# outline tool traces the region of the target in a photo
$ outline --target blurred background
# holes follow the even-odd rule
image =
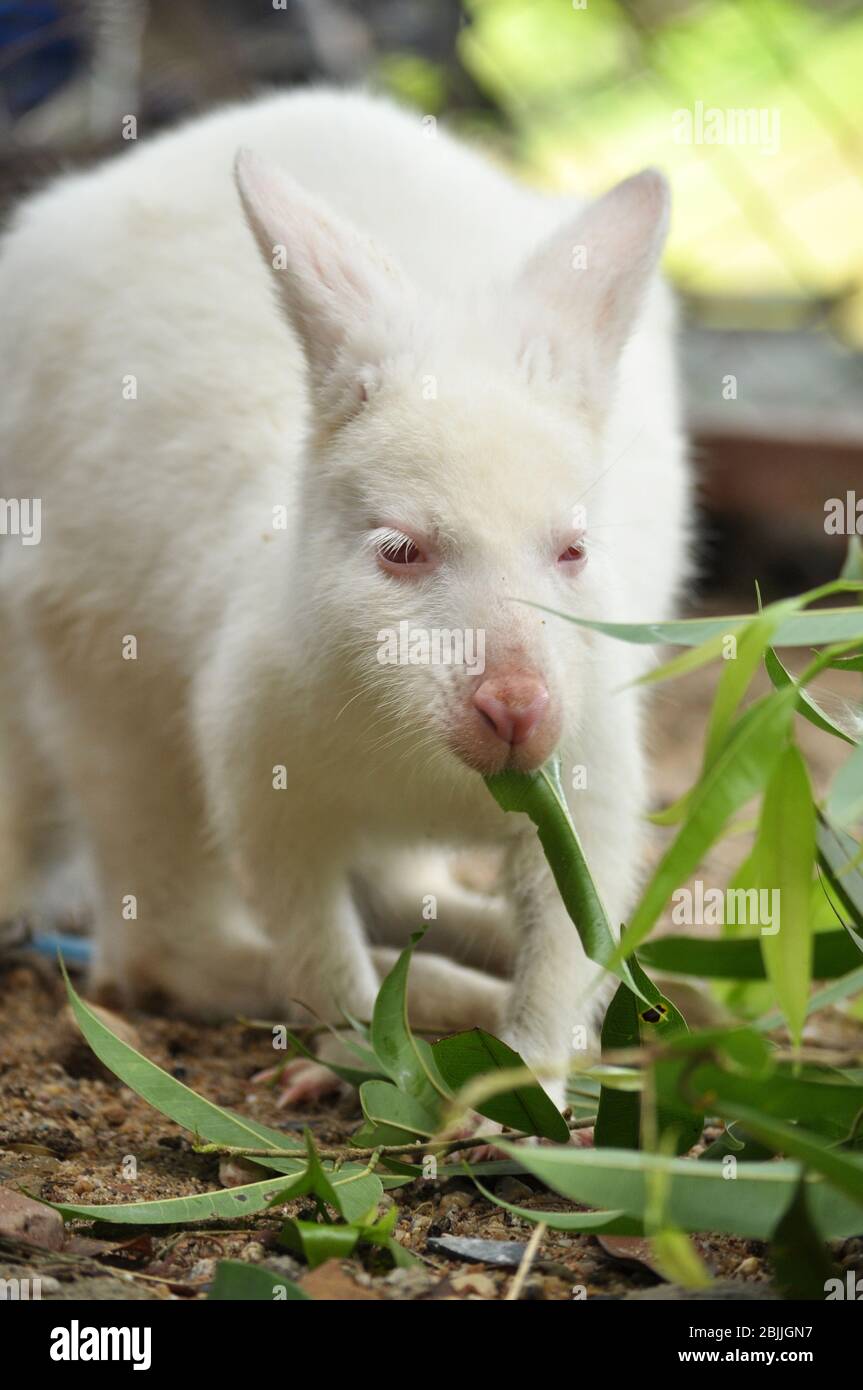
[[[0,214],[51,174],[124,149],[124,117],[135,116],[137,140],[188,115],[266,89],[322,82],[369,84],[483,142],[495,158],[546,190],[596,192],[647,163],[662,166],[673,182],[676,208],[666,267],[682,298],[684,388],[703,501],[702,595],[751,601],[756,576],[770,599],[836,575],[848,540],[825,531],[825,503],[855,490],[863,501],[863,5],[839,0],[341,0],[0,0]]]

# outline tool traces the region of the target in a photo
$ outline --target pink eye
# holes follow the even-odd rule
[[[406,537],[399,541],[391,540],[382,545],[379,552],[382,558],[393,564],[402,565],[415,564],[423,559],[422,553],[413,541]]]
[[[558,563],[567,567],[576,566],[580,567],[585,563],[586,557],[585,548],[583,542],[579,541],[575,541],[568,546],[558,557]]]
[[[430,567],[428,558],[413,537],[395,530],[387,530],[379,538],[376,547],[377,558],[383,568],[392,573],[403,573],[407,571],[423,571]]]

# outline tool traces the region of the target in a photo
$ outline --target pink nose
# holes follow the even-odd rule
[[[537,677],[517,674],[484,680],[473,695],[473,704],[501,740],[513,746],[526,742],[542,720],[549,703],[549,692]]]

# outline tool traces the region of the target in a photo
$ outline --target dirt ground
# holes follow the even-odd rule
[[[226,1257],[264,1264],[301,1283],[313,1296],[329,1299],[504,1299],[533,1228],[484,1199],[465,1178],[419,1181],[391,1194],[400,1211],[395,1237],[422,1258],[421,1267],[388,1272],[372,1261],[331,1262],[310,1273],[274,1245],[280,1218],[263,1212],[240,1230],[213,1221],[188,1228],[95,1228],[79,1222],[67,1227],[65,1242],[54,1225],[34,1245],[4,1233],[0,1199],[0,1278],[41,1278],[43,1299],[193,1299],[205,1297],[217,1260]],[[220,1186],[220,1160],[193,1154],[189,1137],[111,1076],[89,1051],[69,1015],[55,966],[19,951],[0,956],[0,1185],[53,1200],[91,1204],[173,1197],[204,1192]],[[274,1127],[296,1132],[307,1125],[322,1142],[344,1142],[360,1118],[351,1096],[289,1112],[278,1109],[273,1091],[249,1079],[273,1060],[269,1034],[235,1023],[209,1027],[136,1013],[125,1017],[139,1050],[201,1094]],[[519,1296],[529,1299],[688,1297],[613,1243],[547,1231]],[[659,690],[652,737],[657,807],[676,798],[695,777],[715,671],[708,670]],[[706,1236],[694,1242],[716,1281],[713,1297],[771,1297],[764,1246],[755,1241]],[[496,1178],[497,1195],[535,1209],[574,1209],[527,1177]],[[823,785],[843,754],[838,742],[805,727],[801,732],[817,784]],[[718,884],[745,852],[740,837],[723,842],[699,874]],[[469,1251],[457,1255],[445,1242],[463,1237],[510,1243],[499,1255],[509,1263],[499,1268]],[[863,1239],[850,1239],[835,1249],[839,1265],[863,1272]],[[848,1021],[827,1015],[819,1024],[825,1042],[838,1029],[847,1041]],[[138,1176],[127,1179],[128,1157],[134,1158]],[[305,1206],[302,1199],[287,1209],[297,1216]],[[657,834],[650,854],[662,848]]]

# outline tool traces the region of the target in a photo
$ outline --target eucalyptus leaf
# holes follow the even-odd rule
[[[839,827],[833,826],[820,810],[817,814],[817,830],[816,835],[818,861],[828,878],[832,887],[857,928],[863,931],[863,873],[860,866],[863,861],[863,846],[852,836]],[[853,939],[859,947],[860,939],[853,935]]]
[[[682,1096],[703,1110],[740,1120],[741,1108],[749,1112],[755,1107],[762,1116],[807,1125],[835,1143],[845,1138],[863,1107],[863,1086],[843,1082],[836,1073],[822,1069],[801,1074],[782,1064],[759,1074],[746,1070],[733,1071],[709,1059],[696,1063],[684,1053],[679,1058],[664,1058],[655,1067],[657,1093],[670,1104]]]
[[[372,1128],[372,1132],[361,1140],[371,1147],[409,1142],[413,1138],[431,1138],[438,1128],[435,1115],[430,1114],[419,1101],[390,1082],[378,1081],[367,1081],[360,1089],[360,1099],[364,1115]]]
[[[641,1102],[640,1095],[602,1086],[594,1131],[594,1142],[597,1149],[610,1148],[639,1148],[641,1120]],[[607,1009],[601,1031],[602,1054],[635,1048],[640,1044],[638,999],[627,986],[620,983]]]
[[[356,1164],[344,1165],[336,1171],[325,1170],[317,1152],[312,1134],[307,1130],[304,1136],[307,1154],[307,1164],[301,1183],[297,1185],[292,1195],[313,1195],[333,1208],[348,1221],[357,1220],[376,1208],[383,1193],[382,1181],[376,1174],[368,1172],[365,1167]],[[269,1206],[281,1205],[283,1200],[279,1196]]]
[[[664,854],[632,916],[620,949],[623,958],[639,947],[651,930],[672,893],[685,883],[732,815],[763,787],[780,757],[787,737],[793,710],[794,691],[781,691],[762,698],[750,707],[735,726],[735,731],[690,794],[686,820],[672,844]]]
[[[279,1236],[279,1242],[282,1247],[305,1260],[311,1270],[331,1259],[347,1259],[354,1253],[361,1234],[359,1226],[337,1224],[319,1224],[314,1222],[290,1218],[285,1223]]]
[[[582,618],[537,604],[529,605],[577,625],[625,642],[640,645],[665,645],[694,647],[726,636],[752,620],[754,614],[643,623],[614,622]],[[842,607],[793,612],[784,618],[774,636],[773,645],[779,647],[808,647],[863,639],[863,610],[853,607]],[[801,597],[808,603],[826,593],[858,593],[863,591],[863,583],[852,581],[836,581]]]
[[[575,1234],[632,1236],[642,1236],[643,1224],[619,1211],[564,1212],[531,1209],[507,1202],[488,1189],[477,1179],[475,1167],[465,1164],[465,1168],[484,1197],[491,1202],[523,1220],[536,1224],[542,1223],[552,1229]]]
[[[253,1148],[297,1148],[297,1138],[247,1119],[222,1108],[200,1096],[117,1037],[77,994],[64,969],[64,975],[70,1006],[80,1029],[93,1051],[111,1072],[160,1112],[188,1130],[215,1144]],[[261,1166],[280,1172],[295,1173],[305,1169],[304,1161],[296,1158],[276,1159],[259,1159]]]
[[[764,797],[755,855],[761,886],[777,898],[780,921],[773,920],[770,930],[761,929],[761,947],[766,969],[795,1045],[801,1042],[812,975],[813,941],[810,911],[812,873],[815,856],[815,811],[805,764],[797,748],[790,744],[779,760],[769,780]]]
[[[788,1124],[747,1106],[735,1103],[733,1107],[735,1118],[758,1139],[776,1152],[801,1160],[809,1170],[824,1177],[840,1193],[856,1202],[858,1208],[856,1220],[843,1234],[850,1235],[863,1231],[863,1157],[831,1148],[818,1136],[803,1130],[799,1125]],[[729,1114],[731,1106],[719,1101],[716,1107],[719,1113]]]
[[[488,788],[504,811],[525,813],[534,824],[566,909],[578,932],[586,955],[618,976],[660,1020],[672,1021],[676,1027],[686,1027],[680,1013],[636,964],[617,959],[617,946],[602,902],[592,877],[560,783],[559,761],[553,760],[535,772],[527,774],[508,772],[485,778]]]
[[[835,1005],[852,996],[863,992],[863,965],[823,989],[812,994],[807,1003],[807,1018],[821,1010]],[[782,1016],[777,1013],[759,1018],[754,1025],[759,1031],[768,1032],[780,1026]]]
[[[791,1199],[800,1177],[800,1164],[787,1160],[765,1163],[737,1163],[734,1181],[724,1178],[722,1165],[698,1163],[692,1160],[630,1150],[586,1150],[536,1147],[521,1151],[503,1139],[498,1146],[505,1152],[517,1153],[526,1168],[564,1198],[593,1207],[618,1210],[643,1221],[647,1198],[646,1175],[659,1170],[668,1179],[666,1215],[676,1228],[683,1230],[725,1233],[767,1240],[771,1235]],[[806,1179],[814,1223],[823,1238],[844,1238],[863,1229],[859,1204],[817,1176]]]
[[[441,1074],[452,1091],[459,1092],[477,1077],[503,1071],[527,1069],[523,1059],[504,1042],[479,1027],[464,1032],[444,1037],[433,1044],[432,1051]],[[569,1130],[560,1113],[539,1084],[521,1085],[476,1103],[474,1108],[482,1115],[511,1129],[565,1143],[569,1141]]]
[[[302,1194],[307,1191],[305,1168],[289,1181],[276,1177],[250,1184],[182,1197],[127,1203],[106,1203],[97,1205],[70,1203],[45,1203],[59,1212],[65,1220],[96,1220],[113,1224],[155,1226],[216,1219],[225,1220],[249,1216]]]
[[[840,576],[841,580],[854,581],[863,581],[863,543],[858,535],[850,535],[845,558]]]
[[[858,742],[834,721],[818,704],[816,700],[804,689],[798,688],[795,710],[817,728],[853,745]],[[772,683],[777,690],[797,685],[794,680],[771,647],[765,653],[765,666]]]
[[[409,1026],[407,1007],[407,980],[414,947],[422,936],[418,933],[412,938],[412,944],[403,950],[392,969],[382,982],[375,1002],[370,1033],[371,1043],[378,1060],[388,1076],[398,1088],[418,1101],[430,1114],[438,1115],[442,1102],[447,1102],[451,1097],[438,1073],[428,1044],[414,1036]]]
[[[827,800],[826,813],[831,822],[844,829],[863,821],[863,743],[859,743],[839,770],[835,777]]]
[[[770,1255],[776,1286],[785,1299],[824,1301],[827,1281],[837,1273],[824,1242],[815,1229],[810,1211],[806,1184],[801,1180],[788,1207],[778,1223],[771,1240]]]
[[[616,1068],[614,1074],[604,1074],[594,1134],[596,1148],[638,1148],[644,1141],[643,1134],[655,1134],[656,1139],[670,1144],[679,1153],[687,1152],[700,1137],[703,1127],[702,1118],[678,1095],[660,1097],[656,1107],[645,1115],[644,1106],[653,1104],[654,1098],[649,1089],[643,1088],[643,1075],[634,1074],[639,1087],[632,1091],[623,1083],[622,1069]],[[626,986],[620,985],[609,1006],[603,1024],[601,1038],[603,1056],[636,1048],[653,1040],[657,1030],[644,1020],[636,998]],[[673,1039],[686,1031],[673,1026],[662,1035],[664,1043],[671,1044]]]
[[[264,1267],[233,1260],[218,1261],[213,1284],[208,1294],[208,1301],[311,1301],[311,1296],[295,1283]]]
[[[640,951],[640,960],[659,972],[715,979],[746,980],[765,980],[766,975],[759,937],[728,938],[718,939],[680,935],[661,936],[643,945]],[[820,980],[836,979],[845,975],[863,963],[860,949],[845,930],[815,933],[813,940],[813,977]]]

